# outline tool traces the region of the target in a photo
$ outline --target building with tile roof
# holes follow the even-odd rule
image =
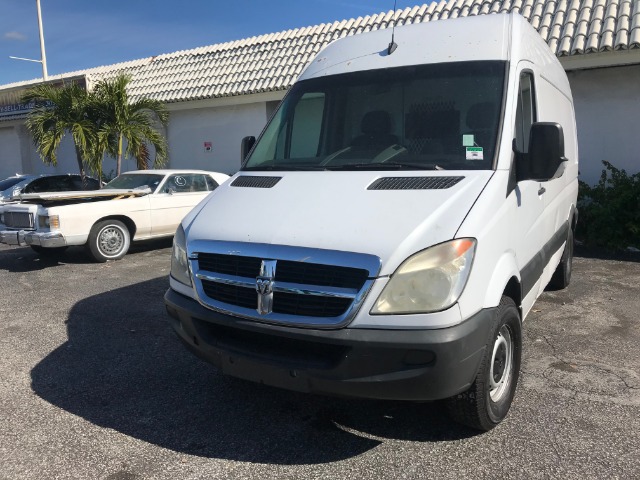
[[[217,170],[232,174],[240,167],[239,144],[242,136],[259,133],[278,103],[305,67],[324,46],[338,38],[393,26],[504,12],[515,12],[524,16],[539,33],[559,59],[567,72],[573,89],[579,133],[582,178],[595,182],[601,169],[600,160],[607,160],[625,169],[638,170],[640,163],[635,146],[628,137],[629,126],[640,124],[640,95],[636,92],[640,79],[640,0],[442,0],[433,3],[346,20],[274,33],[54,76],[49,80],[81,79],[89,88],[97,81],[125,73],[132,75],[129,92],[132,97],[150,97],[166,103],[172,114],[166,134],[169,140],[171,165]],[[23,124],[25,113],[19,106],[19,98],[26,88],[41,81],[37,79],[0,86],[0,177],[18,171],[48,172],[52,168],[44,166],[33,149]],[[57,170],[74,170],[73,147],[65,144],[70,161],[57,166]]]

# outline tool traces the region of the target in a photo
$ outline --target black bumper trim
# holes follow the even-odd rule
[[[399,330],[344,328],[332,330],[311,329],[263,324],[218,313],[203,307],[194,300],[169,289],[165,295],[165,304],[175,330],[180,338],[193,353],[221,369],[224,374],[292,390],[355,397],[402,400],[435,400],[450,397],[467,389],[474,380],[488,337],[496,309],[484,309],[457,326],[433,330]]]

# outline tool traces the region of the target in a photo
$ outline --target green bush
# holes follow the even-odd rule
[[[591,186],[581,181],[579,187],[578,205],[579,211],[579,221],[577,226],[576,237],[588,246],[603,247],[609,250],[618,250],[640,246],[640,173],[629,175],[625,170],[616,168],[609,161],[603,161],[605,168],[602,172],[599,182],[595,186]]]

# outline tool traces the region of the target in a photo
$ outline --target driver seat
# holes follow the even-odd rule
[[[382,110],[368,111],[363,117],[361,123],[361,135],[353,139],[352,143],[352,147],[360,148],[373,149],[381,147],[387,147],[398,143],[398,137],[392,134],[392,123],[391,118],[388,112]]]

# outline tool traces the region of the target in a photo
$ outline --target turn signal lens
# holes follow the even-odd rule
[[[58,215],[53,215],[49,216],[45,215],[38,216],[39,226],[52,229],[60,229],[60,221]]]

